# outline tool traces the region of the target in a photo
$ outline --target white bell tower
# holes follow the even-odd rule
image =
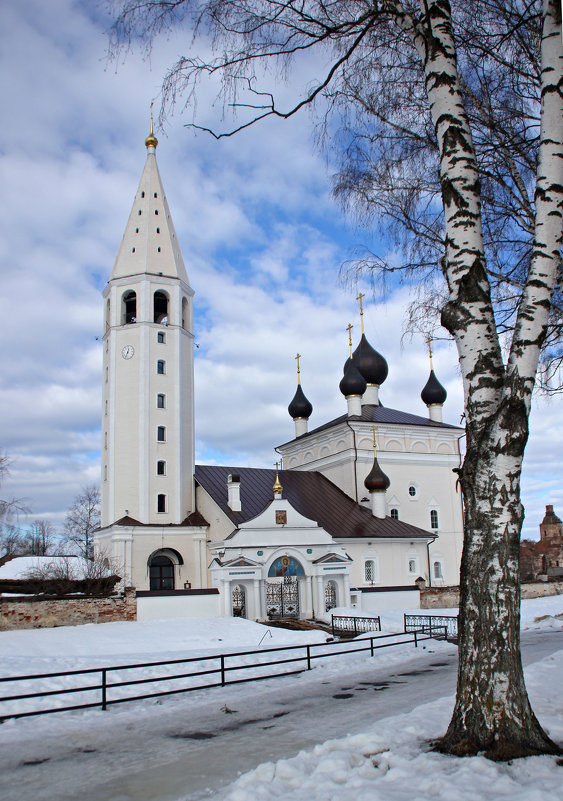
[[[102,431],[102,503],[101,522],[102,530],[124,519],[147,526],[180,526],[194,509],[193,321],[192,308],[193,291],[189,283],[156,161],[157,140],[154,135],[151,111],[151,129],[146,141],[147,159],[113,269],[105,290]]]

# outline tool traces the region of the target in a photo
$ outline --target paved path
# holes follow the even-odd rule
[[[378,669],[373,664],[342,677],[314,678],[314,671],[296,681],[290,678],[258,683],[234,694],[226,688],[206,692],[204,701],[145,709],[136,724],[129,715],[104,717],[104,713],[72,721],[72,729],[58,733],[55,721],[49,738],[28,736],[19,753],[0,757],[0,791],[3,801],[169,801],[216,798],[235,777],[263,762],[290,756],[326,740],[365,730],[376,720],[406,712],[423,703],[455,693],[457,652],[433,654],[430,647],[416,667]],[[534,632],[523,634],[524,664],[534,662],[563,647],[561,633]],[[223,708],[230,704],[237,709],[231,713]]]

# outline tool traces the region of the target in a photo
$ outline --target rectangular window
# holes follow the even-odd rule
[[[163,426],[158,426],[157,429],[157,441],[160,442],[165,442],[166,440],[166,428]]]
[[[162,375],[166,374],[165,373],[165,361],[163,360],[158,360],[157,363],[157,374]]]
[[[166,462],[161,460],[157,461],[157,475],[166,475]]]
[[[166,495],[164,494],[158,494],[157,499],[157,512],[162,513],[166,512]]]
[[[157,342],[162,344],[165,343],[166,339],[165,332],[163,332],[159,331],[157,334]]]
[[[162,409],[166,408],[165,407],[165,395],[163,394],[158,394],[157,397],[157,408]]]

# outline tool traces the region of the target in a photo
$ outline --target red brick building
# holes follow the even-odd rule
[[[545,515],[540,525],[540,541],[522,540],[520,570],[522,580],[528,580],[535,579],[541,576],[554,577],[563,577],[563,523],[553,510],[553,505],[547,505]]]

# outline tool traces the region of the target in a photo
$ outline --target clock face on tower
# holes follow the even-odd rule
[[[125,359],[129,359],[133,357],[135,351],[133,345],[129,344],[128,344],[123,347],[122,352],[122,357]]]

